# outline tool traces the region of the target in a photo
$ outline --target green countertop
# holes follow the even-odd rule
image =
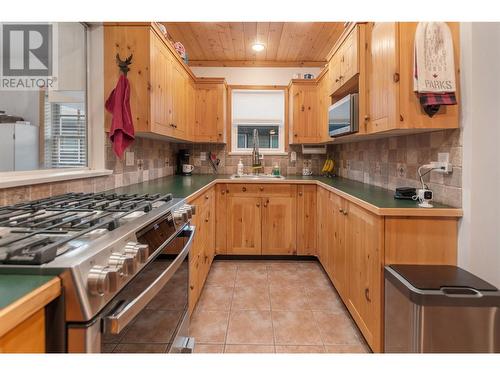
[[[294,175],[285,177],[285,181],[318,181],[332,187],[381,209],[404,209],[419,208],[417,202],[409,200],[398,200],[393,197],[394,191],[389,190],[355,181],[339,177],[306,176]],[[118,193],[136,193],[140,194],[149,193],[172,193],[175,198],[185,198],[199,190],[211,182],[218,179],[229,179],[230,175],[203,175],[181,176],[176,175],[111,190],[110,191]],[[433,203],[434,208],[454,208],[443,204]],[[256,182],[267,183],[272,183],[272,180],[264,180]],[[248,182],[248,180],[243,180],[239,182]],[[278,179],[276,182],[283,181]]]
[[[0,310],[4,308],[48,282],[54,278],[54,276],[31,275],[23,274],[0,274]]]

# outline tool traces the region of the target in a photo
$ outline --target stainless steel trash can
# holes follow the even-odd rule
[[[391,265],[385,267],[385,352],[394,353],[500,353],[500,291],[491,284],[456,266],[434,265]]]

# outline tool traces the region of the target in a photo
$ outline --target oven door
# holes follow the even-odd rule
[[[123,289],[116,296],[93,322],[85,327],[69,327],[68,333],[71,344],[71,336],[79,335],[86,342],[84,352],[127,353],[146,353],[191,352],[194,345],[194,340],[188,337],[188,314],[189,254],[194,237],[195,227],[188,226],[169,242],[155,258],[143,268],[139,274]]]

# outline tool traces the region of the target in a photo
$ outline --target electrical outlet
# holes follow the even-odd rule
[[[200,152],[200,160],[202,161],[206,161],[207,159],[207,153],[205,152]]]
[[[290,154],[290,161],[292,162],[296,162],[297,158],[297,153],[294,151],[293,150]]]
[[[443,163],[449,163],[449,153],[438,153],[438,162]]]
[[[128,151],[129,152],[125,152],[125,165],[128,166],[134,166],[134,152]]]

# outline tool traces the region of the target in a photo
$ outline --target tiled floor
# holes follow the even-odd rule
[[[370,352],[360,333],[347,312],[339,297],[325,273],[317,262],[277,261],[216,261],[212,266],[198,304],[191,318],[190,335],[194,336],[196,344],[195,352],[202,353],[362,353]]]

